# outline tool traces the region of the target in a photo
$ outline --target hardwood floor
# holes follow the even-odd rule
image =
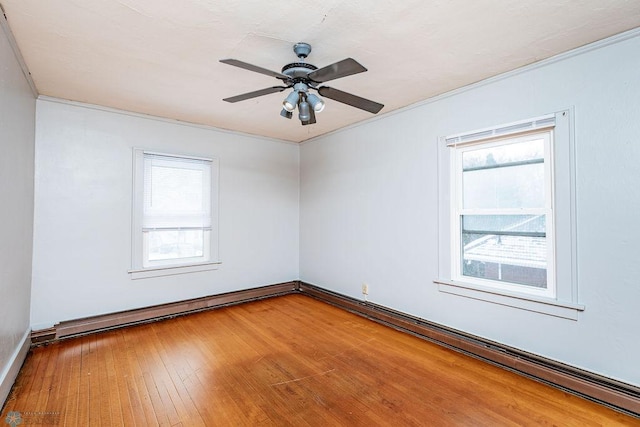
[[[1,423],[13,411],[18,411],[24,424],[83,426],[164,426],[263,425],[325,426],[329,425],[460,426],[546,425],[585,426],[640,425],[640,421],[591,402],[373,322],[302,295],[289,295],[200,313],[154,323],[75,338],[32,350],[2,411]]]

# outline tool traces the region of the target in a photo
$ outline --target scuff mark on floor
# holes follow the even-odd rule
[[[303,377],[290,380],[276,383],[272,384],[270,384],[271,387],[300,381],[310,378],[325,375],[336,370],[335,368],[320,373]]]

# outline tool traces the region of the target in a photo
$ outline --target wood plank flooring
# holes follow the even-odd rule
[[[511,426],[534,425],[591,426],[640,425],[639,420],[371,321],[302,295],[289,295],[200,313],[168,320],[71,339],[32,350],[3,409],[0,420],[4,421],[10,411],[18,411],[24,424],[38,424],[77,426],[241,426],[266,425],[291,426],[378,425],[409,426]]]

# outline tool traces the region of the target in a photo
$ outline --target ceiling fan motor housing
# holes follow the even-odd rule
[[[310,72],[317,70],[317,67],[311,64],[302,62],[297,62],[288,64],[283,67],[281,72],[289,77],[295,81],[306,81],[310,80],[307,77]]]

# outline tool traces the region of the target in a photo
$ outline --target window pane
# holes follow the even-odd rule
[[[544,216],[474,216],[463,218],[462,241],[462,275],[541,288],[546,288],[547,284],[547,256],[546,237],[540,235],[539,229],[544,227]],[[476,226],[486,227],[482,233]]]
[[[526,208],[543,208],[545,203],[544,186],[544,163],[517,166],[485,169],[463,172],[463,207],[467,209]]]
[[[154,230],[148,232],[148,257],[149,261],[153,261],[171,259],[177,259],[197,257],[203,257],[204,253],[204,230]]]
[[[464,151],[462,155],[463,171],[462,175],[463,197],[463,208],[467,209],[528,208],[541,208],[545,206],[544,181],[545,177],[544,158],[544,141],[539,139],[529,141],[473,150]]]

